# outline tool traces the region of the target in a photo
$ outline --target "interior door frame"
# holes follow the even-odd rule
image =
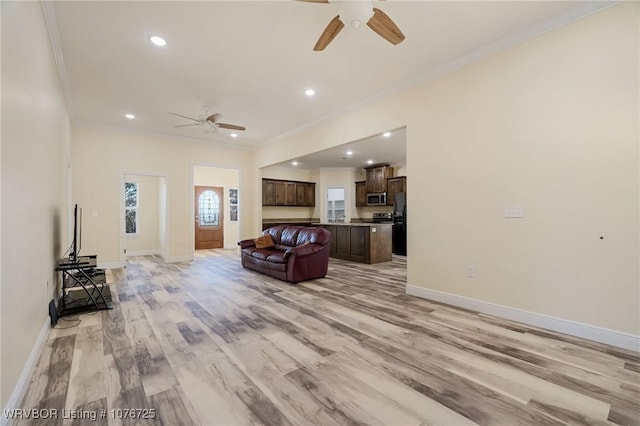
[[[349,196],[347,188],[343,186],[338,186],[333,185],[325,187],[324,200],[324,216],[320,221],[328,220],[329,204],[328,196],[329,198],[329,190],[334,189],[343,190],[344,195],[345,209],[345,215],[344,219],[348,224],[351,214],[349,202]]]
[[[119,250],[120,253],[119,258],[120,267],[124,267],[126,264],[126,255],[124,251],[126,246],[126,240],[125,207],[124,194],[125,175],[137,175],[142,176],[164,178],[165,180],[165,200],[166,200],[164,229],[165,229],[165,247],[161,247],[161,255],[165,261],[168,261],[168,250],[170,238],[169,220],[170,210],[168,207],[170,205],[169,200],[170,191],[169,190],[169,177],[164,173],[134,170],[124,170],[120,169],[120,186],[119,190],[120,196],[120,211],[119,216],[120,227]]]
[[[238,185],[239,193],[242,194],[243,182],[242,172],[241,168],[235,167],[231,167],[214,163],[200,162],[192,162],[190,169],[190,223],[190,260],[195,259],[195,221],[192,219],[195,218],[195,181],[194,176],[196,167],[205,167],[221,169],[234,170],[238,171]],[[239,208],[238,221],[239,238],[242,238],[244,227],[244,221],[242,220],[244,208],[246,205],[245,198],[241,196],[239,199],[238,210]],[[224,185],[217,185],[223,187],[223,199],[225,195],[224,191],[229,189],[224,187]]]

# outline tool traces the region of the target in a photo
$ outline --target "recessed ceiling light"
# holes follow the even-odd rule
[[[346,155],[350,156],[354,153],[352,151],[348,151],[347,150]]]
[[[372,164],[375,162],[373,160],[369,160],[368,159],[367,164]]]
[[[127,113],[129,114],[125,114],[125,116],[126,118],[131,120],[135,119],[135,115],[133,114]]]
[[[297,166],[299,163],[296,161],[294,161],[291,163],[293,166]]]
[[[390,132],[386,132],[382,134],[384,135],[383,136],[387,138],[391,136],[391,133]]]
[[[310,88],[305,90],[305,95],[309,97],[314,96],[316,92],[314,89],[313,89]]]
[[[238,134],[237,133],[233,133],[229,135],[233,138],[237,138],[238,136]]]
[[[164,46],[167,44],[166,40],[159,36],[150,36],[149,39],[154,45],[159,46]]]

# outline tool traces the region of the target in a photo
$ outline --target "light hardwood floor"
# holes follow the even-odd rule
[[[129,424],[146,422],[112,418],[111,409],[156,409],[157,417],[145,424],[180,425],[321,425],[344,424],[400,425],[437,424],[462,425],[569,424],[640,424],[640,354],[495,318],[406,295],[406,264],[403,258],[377,265],[357,264],[331,259],[328,277],[294,286],[242,268],[237,251],[199,251],[194,263],[165,264],[158,257],[136,257],[129,260],[126,268],[111,271],[115,309],[92,315],[82,314],[78,327],[52,330],[21,407],[78,410],[107,410],[107,417],[96,421],[59,419],[58,424]],[[25,420],[15,424],[34,424]]]

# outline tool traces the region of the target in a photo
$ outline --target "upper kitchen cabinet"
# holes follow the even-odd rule
[[[366,175],[366,194],[382,193],[387,192],[387,179],[393,177],[393,168],[386,165],[378,165],[366,168],[365,167]]]
[[[273,183],[275,187],[275,204],[272,205],[281,206],[285,206],[286,204],[286,182],[282,181],[273,181]]]
[[[398,176],[400,177],[387,178],[387,206],[394,206],[394,193],[406,192],[406,176]]]
[[[307,183],[305,186],[305,204],[309,207],[315,207],[315,199],[316,201],[315,192],[315,183]]]
[[[364,181],[358,181],[360,182],[355,182],[356,198],[356,207],[360,207],[367,206],[367,199],[366,182]]]
[[[286,182],[285,185],[286,190],[285,201],[285,206],[295,206],[296,204],[296,183],[292,182]]]
[[[262,188],[262,204],[268,206],[272,206],[276,204],[275,182],[271,180],[267,180],[263,179]]]
[[[311,207],[315,207],[315,183],[309,182],[288,181],[273,179],[262,179],[262,206],[288,206]]]

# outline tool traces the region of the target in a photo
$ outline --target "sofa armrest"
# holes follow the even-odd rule
[[[291,255],[295,256],[299,258],[309,256],[318,252],[322,250],[325,246],[318,244],[305,244],[292,248],[288,249],[285,253],[285,255]]]
[[[247,239],[245,240],[239,241],[238,244],[241,248],[242,249],[249,247],[255,246],[255,241],[252,239]]]

